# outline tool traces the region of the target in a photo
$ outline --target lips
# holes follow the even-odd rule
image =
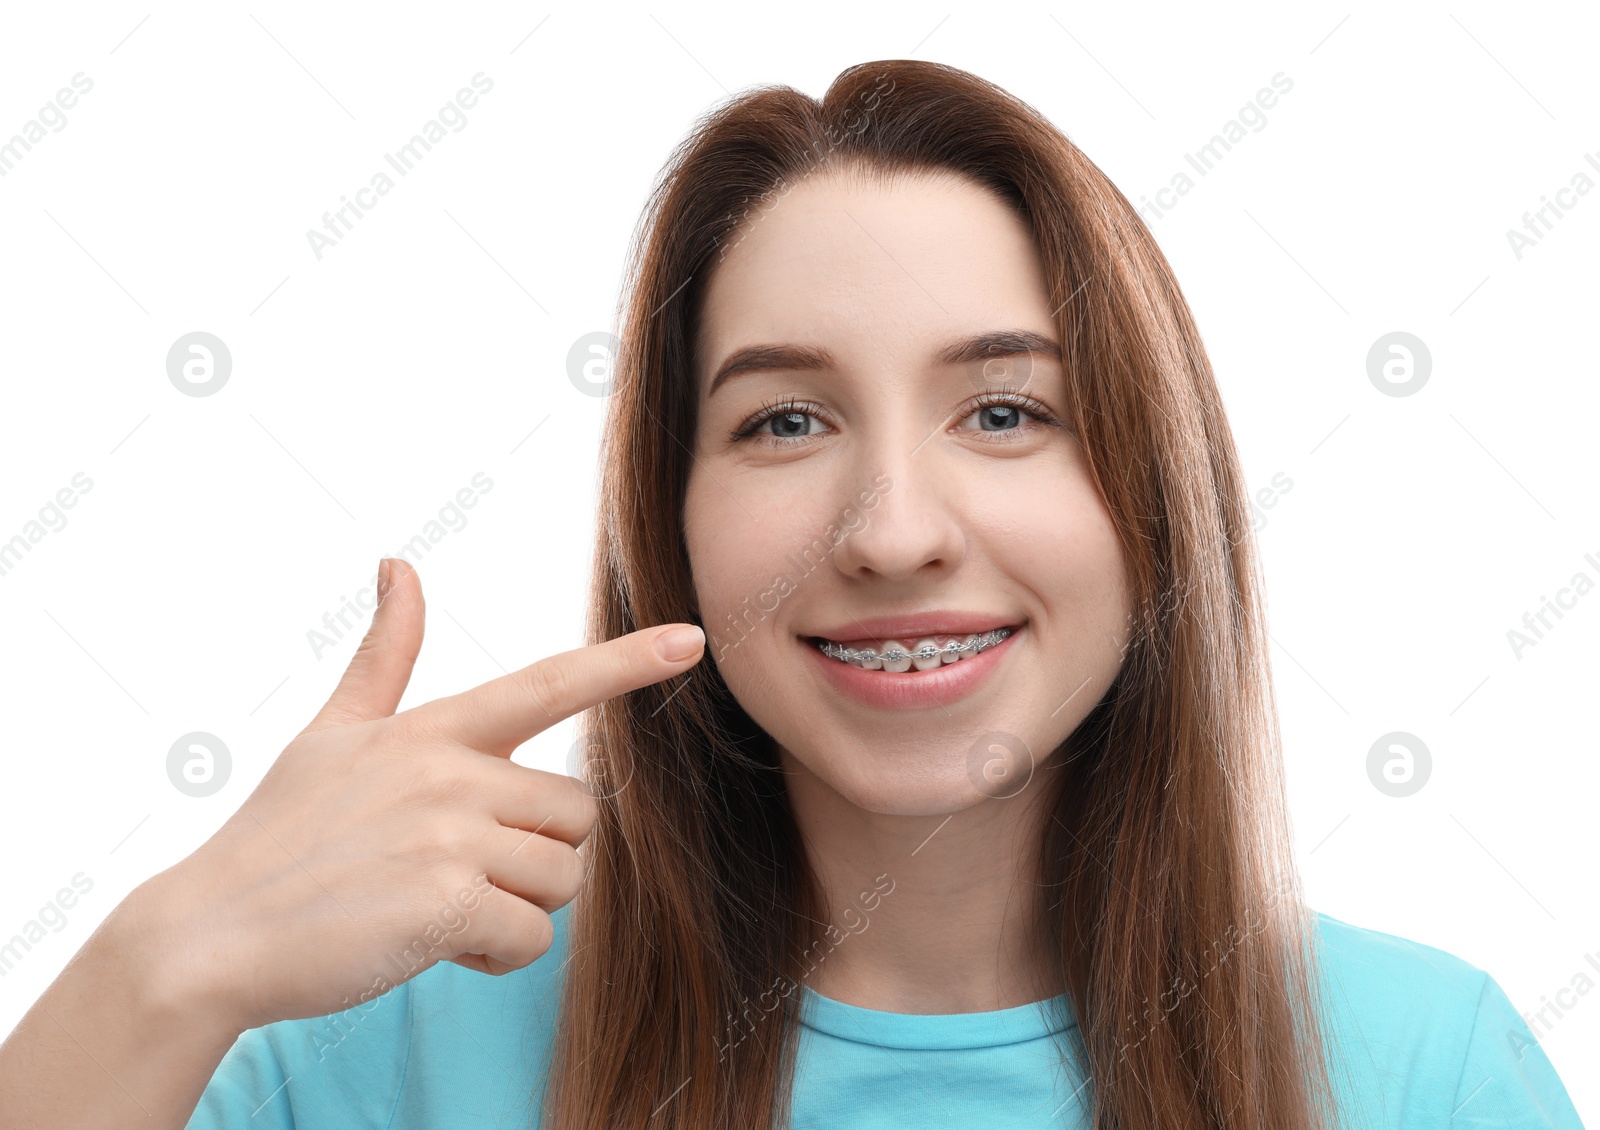
[[[805,637],[800,639],[817,675],[839,695],[872,708],[907,712],[936,711],[939,718],[947,721],[956,702],[964,700],[992,682],[1018,645],[1025,619],[995,644],[952,662],[946,654],[937,665],[912,666],[903,656],[891,666],[880,663],[876,669],[839,659]],[[963,619],[952,617],[930,623],[934,627],[953,623],[1008,626],[1004,616]],[[883,621],[861,621],[875,631],[883,627]],[[858,636],[859,629],[834,632],[841,636]],[[914,632],[905,632],[913,641],[918,638]],[[917,626],[929,626],[929,620]]]

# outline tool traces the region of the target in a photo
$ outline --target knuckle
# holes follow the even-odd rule
[[[474,837],[465,834],[456,821],[436,820],[427,823],[417,834],[417,847],[420,854],[427,860],[435,865],[453,864],[463,859],[471,850]]]
[[[557,806],[569,814],[574,824],[586,835],[598,820],[600,812],[598,799],[590,784],[582,777],[558,776],[537,778],[532,784],[530,801],[543,807]]]
[[[353,658],[352,662],[364,659],[369,659],[376,655],[381,655],[385,650],[385,637],[375,621],[370,626],[359,643]]]
[[[586,864],[576,849],[564,843],[557,843],[552,871],[549,881],[559,895],[563,904],[570,901],[581,890],[586,871]]]
[[[540,662],[527,669],[523,678],[517,681],[517,687],[548,715],[554,716],[562,703],[568,701],[573,685],[572,676],[566,665],[552,658]]]
[[[599,821],[600,811],[598,799],[592,794],[580,789],[580,799],[578,803],[578,818],[583,840],[587,839]]]
[[[575,829],[575,833],[569,845],[574,851],[589,841],[597,824],[597,820],[590,816],[585,812],[581,818],[580,822]]]
[[[584,885],[588,872],[588,862],[586,857],[575,848],[571,848],[569,853],[570,857],[570,871],[568,888],[574,898]]]
[[[534,905],[532,909],[532,923],[528,935],[528,944],[535,960],[549,951],[554,941],[554,926],[549,914]]]
[[[429,756],[414,756],[406,760],[406,772],[430,798],[448,805],[455,805],[466,799],[471,791],[470,782],[466,779],[456,758],[438,752]]]

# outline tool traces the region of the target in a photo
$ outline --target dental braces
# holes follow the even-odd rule
[[[926,661],[945,654],[955,654],[967,649],[968,645],[962,641],[955,641],[941,648],[930,643],[909,652],[898,647],[889,648],[880,654],[872,649],[855,650],[830,641],[819,648],[825,654],[844,662],[860,662],[878,659],[890,663],[919,658]],[[1011,628],[999,628],[977,635],[971,645],[974,655],[1002,641],[1013,633]]]

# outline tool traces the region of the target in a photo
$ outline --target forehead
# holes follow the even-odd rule
[[[952,173],[903,174],[883,183],[840,171],[791,182],[752,207],[751,213],[728,239],[726,256],[713,262],[697,332],[696,371],[702,393],[719,361],[733,350],[764,341],[811,341],[843,359],[921,355],[962,333],[1020,324],[1048,334],[1053,328],[1043,266],[1030,230],[1009,204],[990,189]]]

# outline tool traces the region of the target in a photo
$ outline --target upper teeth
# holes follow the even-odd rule
[[[946,637],[944,644],[934,638],[925,638],[909,646],[897,640],[885,640],[882,650],[848,648],[829,640],[818,645],[820,650],[831,657],[866,669],[904,672],[914,666],[919,670],[926,670],[972,656],[1002,641],[1012,633],[1011,628],[1000,628],[962,638]]]

